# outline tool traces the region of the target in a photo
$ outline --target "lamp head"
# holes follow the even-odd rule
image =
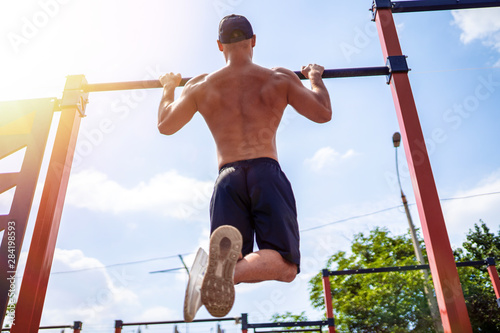
[[[401,136],[399,132],[395,132],[393,135],[392,140],[393,138],[393,144],[395,148],[399,147],[400,145],[401,140]]]

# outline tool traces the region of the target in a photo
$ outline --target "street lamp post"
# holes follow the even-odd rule
[[[402,189],[399,172],[398,159],[398,147],[400,146],[401,136],[399,132],[395,132],[393,136],[393,145],[395,149],[395,156],[397,176],[399,186],[401,194],[401,197],[407,218],[415,254],[418,262],[421,265],[426,264],[421,250],[419,241],[417,237],[416,230],[408,207],[408,203],[405,195]],[[439,333],[443,331],[436,299],[430,292],[428,287],[430,284],[429,269],[423,269],[424,279],[424,290],[430,309],[433,320],[435,324],[435,328]]]

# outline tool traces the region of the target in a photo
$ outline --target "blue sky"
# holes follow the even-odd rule
[[[83,320],[85,332],[111,332],[115,318],[128,322],[182,319],[183,294],[187,278],[185,272],[154,274],[148,272],[180,267],[179,253],[190,266],[196,248],[207,245],[209,232],[208,205],[217,170],[213,139],[199,114],[175,136],[161,136],[156,129],[156,119],[161,90],[92,93],[82,124],[41,325],[69,324],[76,320]],[[153,79],[165,72],[180,72],[185,78],[216,70],[225,64],[216,44],[218,22],[225,14],[238,13],[248,17],[258,38],[253,60],[265,67],[283,66],[295,70],[311,62],[330,68],[384,66],[377,32],[368,12],[371,2],[223,0],[155,1],[100,1],[40,0],[0,4],[0,101],[41,97],[61,97],[66,75],[84,74],[90,83]],[[383,77],[327,79],[334,112],[331,123],[316,125],[287,108],[278,136],[279,159],[295,191],[301,228],[302,272],[291,285],[274,282],[237,286],[237,298],[230,317],[249,312],[251,322],[267,321],[273,312],[306,312],[312,320],[324,316],[309,306],[307,281],[324,267],[325,260],[336,251],[348,251],[352,235],[384,225],[397,235],[407,232],[407,220],[401,207],[354,220],[349,218],[401,205],[396,179],[392,134],[399,130],[390,90]],[[458,198],[500,191],[499,117],[500,93],[500,10],[494,9],[401,14],[395,16],[403,52],[409,57],[410,78],[440,198]],[[443,201],[442,206],[452,246],[459,246],[474,223],[482,218],[493,231],[499,230],[500,195],[494,194]],[[40,179],[21,258],[20,276],[25,261],[44,177]],[[403,149],[399,151],[402,185],[412,205],[415,201]],[[205,331],[212,326],[181,325],[181,331]],[[0,208],[8,211],[9,193],[0,196]],[[410,206],[415,224],[420,225],[415,205]],[[0,165],[7,169],[19,163],[13,159]],[[226,331],[236,331],[238,327],[225,322]],[[208,318],[208,313],[202,309],[196,318]],[[155,332],[166,328],[150,326],[148,331]],[[137,332],[136,326],[123,331]]]

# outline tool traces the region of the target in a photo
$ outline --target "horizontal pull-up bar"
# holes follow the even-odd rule
[[[380,273],[387,272],[405,271],[418,270],[429,269],[429,265],[414,265],[410,266],[385,267],[379,268],[357,269],[348,270],[334,271],[330,271],[326,269],[323,270],[323,276],[353,275],[358,274]],[[488,264],[488,260],[484,260],[480,261],[457,262],[456,267],[463,267],[480,266]]]
[[[115,320],[115,329],[120,329],[124,327],[125,326],[131,326],[154,325],[177,324],[182,324],[186,322],[184,320],[170,321],[143,322],[137,322],[125,323],[121,320]],[[242,319],[239,317],[228,317],[224,318],[215,318],[203,319],[193,320],[192,323],[210,322],[233,321],[238,322]]]
[[[162,86],[159,80],[145,80],[141,81],[136,81],[118,82],[108,83],[86,84],[82,87],[85,92],[91,92],[125,90],[139,89],[162,88]],[[389,75],[390,73],[389,67],[385,66],[378,67],[351,68],[339,69],[329,69],[325,70],[322,76],[324,78],[359,77],[364,76],[376,76]],[[182,78],[181,82],[178,86],[183,86],[192,78]],[[305,79],[304,75],[297,70],[295,73],[301,80]]]
[[[429,11],[445,10],[468,9],[477,8],[496,7],[500,6],[500,0],[428,0],[406,1],[375,0],[375,5],[380,8],[391,8],[394,13]]]

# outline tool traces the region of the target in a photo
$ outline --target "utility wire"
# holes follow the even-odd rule
[[[492,69],[500,69],[500,67],[478,67],[476,68],[467,68],[449,69],[439,70],[419,71],[413,71],[412,69],[411,73],[416,74],[424,74],[435,73],[446,72],[465,71],[477,70]]]
[[[325,227],[331,225],[340,223],[345,222],[356,219],[373,215],[398,208],[404,206],[402,205],[392,207],[373,212],[355,216],[350,217],[335,221],[331,222],[321,225],[305,229],[300,230],[300,232],[304,232],[314,230]]]
[[[180,256],[185,256],[193,253],[183,253],[185,254],[180,254],[163,257],[153,258],[143,260],[128,262],[114,264],[101,266],[99,267],[91,267],[77,270],[65,271],[55,272],[51,273],[51,275],[72,273],[78,272],[82,272],[91,270],[108,268],[128,265],[139,264],[154,261],[169,259],[173,258],[177,258]]]
[[[349,221],[352,220],[377,214],[398,208],[403,207],[403,205],[400,205],[392,207],[373,212],[356,216],[354,216],[335,221],[324,224],[306,229],[300,230],[300,232],[304,232],[319,229],[331,225]],[[461,197],[447,198],[440,199],[440,201],[447,201],[467,199],[476,197],[494,195],[500,194],[500,190],[496,192],[485,193],[466,196]],[[415,205],[415,203],[412,203],[411,206]]]
[[[77,270],[54,272],[51,273],[51,275],[56,275],[72,273],[76,273],[93,270],[114,267],[129,265],[139,264],[154,261],[176,258],[176,257],[189,255],[194,253],[186,253],[182,254],[171,255],[164,257],[153,258],[136,261],[126,262],[108,265],[104,265],[99,267],[91,267]],[[313,227],[300,230],[300,232],[305,232],[320,229],[328,226],[345,222],[357,219],[374,215],[399,208],[403,207],[403,204],[391,207],[368,213],[349,217]],[[447,201],[468,199],[476,197],[495,195],[500,194],[500,190],[495,192],[483,193],[459,197],[447,198],[440,199],[440,201]],[[187,267],[183,267],[175,268],[168,271],[180,270]],[[411,206],[415,205],[415,203],[412,203]]]

